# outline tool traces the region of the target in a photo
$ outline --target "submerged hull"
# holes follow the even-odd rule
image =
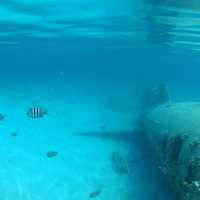
[[[180,196],[182,200],[200,200],[200,103],[175,103],[174,104],[168,103],[161,105],[155,107],[142,114],[140,122],[140,126],[145,132],[154,146],[160,158],[161,163],[158,167],[161,171],[167,178],[174,189]]]

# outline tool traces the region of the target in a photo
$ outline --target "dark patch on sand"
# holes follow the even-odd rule
[[[0,121],[3,121],[5,119],[5,115],[4,115],[0,113]]]
[[[103,125],[99,128],[103,131],[104,131],[108,129],[109,128],[105,125]]]
[[[54,151],[50,151],[45,155],[49,158],[52,158],[58,155],[58,152]]]
[[[17,132],[12,132],[11,135],[13,137],[15,137],[19,135],[19,133]]]

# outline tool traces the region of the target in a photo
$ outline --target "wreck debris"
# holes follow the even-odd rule
[[[159,161],[159,165],[158,167],[162,174],[168,181],[168,182],[174,190],[180,200],[200,200],[200,124],[200,110],[199,103],[193,102],[180,102],[171,104],[166,86],[161,85],[154,89],[147,89],[144,96],[144,104],[138,120],[138,128],[147,136],[149,140],[155,147]],[[159,122],[156,125],[155,120]]]
[[[127,161],[118,153],[120,152],[112,152],[111,157],[110,155],[110,160],[112,164],[112,167],[115,172],[119,174],[129,174],[130,172],[129,167]]]
[[[199,169],[197,165],[196,166],[195,162],[192,161],[187,168],[187,175],[185,179],[186,182],[190,184],[197,178],[198,173]]]
[[[158,166],[158,168],[163,175],[167,175],[168,173],[167,167],[165,166]]]
[[[168,135],[165,135],[160,142],[160,152],[162,156],[161,162],[162,164],[158,167],[161,172],[169,181],[172,184],[183,200],[196,200],[196,198],[200,193],[200,156],[192,156],[194,151],[200,151],[199,139],[197,137],[191,141],[189,134],[183,133],[182,134],[178,134],[174,136],[169,137]],[[192,153],[188,160],[186,152]]]
[[[196,148],[197,150],[200,145],[200,141],[197,137],[190,145],[191,150],[192,152],[196,150]]]
[[[169,160],[174,163],[177,163],[179,161],[180,155],[184,142],[184,138],[180,135],[179,135],[177,136],[176,136],[173,140],[170,145],[170,149],[171,149],[169,156]]]
[[[161,141],[161,152],[164,154],[166,154],[169,141],[169,136],[164,136]]]
[[[145,112],[152,108],[168,103],[169,106],[170,99],[167,85],[164,83],[160,83],[156,88],[152,89],[147,88],[144,93],[143,102],[142,112]]]

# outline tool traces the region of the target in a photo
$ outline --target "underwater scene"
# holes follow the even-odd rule
[[[199,27],[200,7],[200,2],[196,0],[114,0],[5,0],[0,3],[0,138],[0,191],[2,200],[85,200],[89,199],[104,200],[200,200],[200,31]]]

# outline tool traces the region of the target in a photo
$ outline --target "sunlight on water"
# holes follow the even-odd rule
[[[109,0],[93,1],[89,0],[85,1],[45,0],[30,1],[26,0],[9,0],[1,2],[0,9],[0,44],[15,45],[20,45],[23,40],[36,39],[49,39],[54,42],[56,39],[79,38],[81,37],[86,38],[113,39],[133,41],[136,44],[142,44],[147,41],[160,44],[164,44],[176,48],[184,49],[199,50],[199,15],[200,3],[194,0],[189,2],[187,1],[176,1],[142,0],[133,1],[129,0],[124,1],[120,0],[115,1]]]
[[[151,28],[148,38],[152,41],[168,45],[173,47],[171,48],[181,48],[191,50],[195,50],[199,51],[200,49],[199,24],[199,20],[200,2],[195,0],[191,1],[179,1],[181,0],[175,1],[168,0],[166,1],[146,0],[146,2],[149,6],[149,8],[146,20],[149,24]]]
[[[90,0],[84,1],[77,0],[73,1],[57,0],[59,1],[50,1],[46,0],[40,1],[25,1],[9,0],[1,3],[0,10],[0,20],[2,25],[8,24],[1,31],[1,36],[8,37],[21,37],[19,36],[28,37],[47,37],[52,38],[76,36],[107,38],[111,37],[124,38],[131,38],[135,34],[139,36],[137,32],[141,28],[137,24],[139,16],[139,9],[141,6],[141,1],[133,1],[128,0],[124,2],[120,0],[114,1],[109,0],[95,1],[96,2]]]

